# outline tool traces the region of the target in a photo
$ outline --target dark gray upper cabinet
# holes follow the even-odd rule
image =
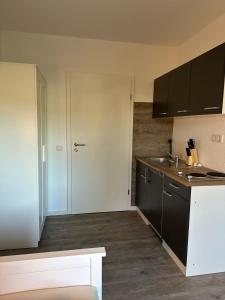
[[[169,115],[168,105],[169,89],[169,82],[170,78],[169,74],[166,74],[158,78],[154,81],[154,94],[153,99],[154,97],[153,108],[153,118],[164,117],[168,117]]]
[[[225,70],[225,44],[223,44],[207,52],[187,63],[156,79],[154,82],[153,118],[193,115],[214,114],[219,114],[223,113],[224,80]]]
[[[191,64],[187,63],[170,72],[170,77],[169,96],[168,105],[170,113],[173,116],[184,116],[189,114],[189,96],[190,80]]]
[[[190,87],[189,110],[190,110],[189,114],[192,115],[222,113],[223,99],[224,80],[224,76],[225,70],[224,69],[225,49],[224,44],[198,57],[191,62],[191,74]]]

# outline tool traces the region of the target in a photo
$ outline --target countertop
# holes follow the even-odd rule
[[[136,160],[141,162],[146,165],[162,173],[175,180],[181,184],[188,187],[195,186],[208,186],[225,185],[225,180],[215,179],[210,179],[204,180],[198,179],[194,181],[189,181],[181,176],[178,176],[176,172],[181,171],[185,173],[189,173],[193,172],[204,173],[211,171],[216,171],[205,167],[198,167],[186,166],[184,162],[182,162],[180,168],[170,167],[162,163],[158,163],[154,161],[153,161],[148,157],[136,157]]]

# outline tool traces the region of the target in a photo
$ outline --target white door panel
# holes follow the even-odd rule
[[[103,75],[72,73],[70,77],[71,123],[72,165],[72,213],[84,213],[109,211],[126,210],[128,206],[129,161],[130,127],[130,99],[131,81],[129,76],[115,75]],[[75,142],[79,144],[85,144],[85,146],[78,146],[76,153],[74,145]]]
[[[47,106],[46,99],[46,84],[44,79],[39,71],[37,71],[37,106],[38,114],[37,112],[38,128],[38,146],[39,168],[39,232],[40,238],[44,225],[45,219],[47,212],[47,169],[46,154],[47,149],[46,145],[47,141],[46,142],[47,117],[46,104]]]

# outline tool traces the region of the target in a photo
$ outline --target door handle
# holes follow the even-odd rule
[[[86,144],[80,144],[75,142],[74,145],[75,147],[79,147],[86,146]]]
[[[75,142],[74,145],[74,151],[77,152],[78,152],[78,148],[76,147],[83,147],[87,145],[85,144],[83,144]]]

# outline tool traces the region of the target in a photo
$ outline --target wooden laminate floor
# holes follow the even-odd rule
[[[47,251],[53,251],[94,247],[102,246],[106,247],[107,255],[103,263],[103,299],[106,300],[174,300],[196,300],[225,299],[225,274],[220,274],[185,278],[167,254],[162,247],[160,242],[151,229],[144,224],[136,212],[117,212],[113,213],[106,213],[79,215],[48,217],[46,223],[39,249],[27,249],[21,250],[1,251],[0,255],[6,255]]]

